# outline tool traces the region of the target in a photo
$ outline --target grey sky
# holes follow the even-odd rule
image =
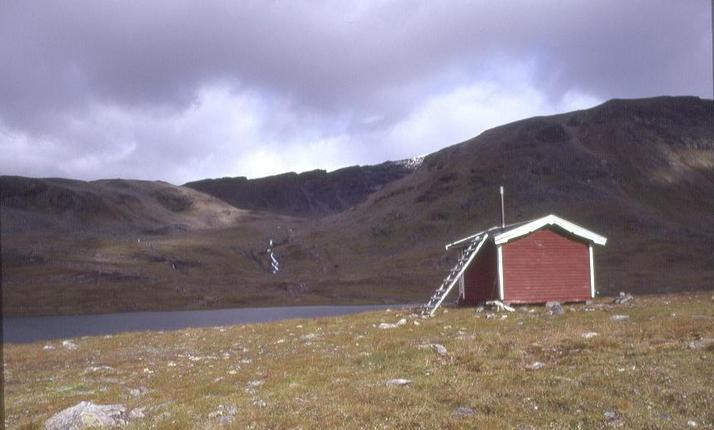
[[[282,172],[372,163],[421,155],[476,135],[487,128],[525,117],[588,107],[608,99],[670,95],[712,96],[711,0],[556,0],[327,2],[260,1],[142,2],[104,1],[32,2],[7,0],[0,7],[0,173],[33,176],[59,176],[86,179],[117,177],[167,180],[176,183],[207,177],[242,175],[252,177]]]

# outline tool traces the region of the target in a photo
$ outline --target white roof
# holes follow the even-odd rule
[[[501,230],[501,232],[496,234],[492,234],[495,244],[500,245],[508,242],[514,239],[524,236],[549,225],[556,226],[565,231],[573,235],[598,245],[605,245],[607,241],[606,237],[597,234],[562,218],[552,214],[527,222],[508,226],[503,229],[499,227],[493,227],[487,230],[453,242],[446,245],[447,250],[452,247],[461,245],[468,241],[477,237],[486,232],[490,232],[494,230]]]

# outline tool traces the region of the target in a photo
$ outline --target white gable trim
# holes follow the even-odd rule
[[[497,247],[497,254],[498,276],[498,290],[499,300],[503,301],[505,296],[504,291],[504,284],[503,263],[502,248],[499,244]]]
[[[551,214],[544,217],[527,223],[523,225],[494,236],[494,242],[498,245],[506,243],[512,240],[531,233],[546,226],[551,225],[557,226],[566,231],[576,236],[589,241],[598,245],[605,245],[607,238],[597,234],[575,224]]]
[[[596,291],[595,288],[594,267],[593,250],[593,245],[589,243],[589,257],[590,279],[590,284],[591,298],[595,298]]]

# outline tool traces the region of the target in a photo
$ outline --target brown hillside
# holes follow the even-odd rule
[[[596,249],[596,283],[601,292],[656,292],[714,288],[714,106],[712,101],[689,97],[662,97],[640,100],[613,100],[591,109],[546,117],[537,117],[494,128],[470,140],[429,155],[417,169],[364,196],[365,200],[334,214],[298,218],[266,213],[239,216],[231,223],[197,223],[213,229],[161,229],[165,225],[189,224],[198,217],[181,212],[182,204],[172,201],[134,206],[117,200],[120,181],[113,185],[81,183],[104,197],[80,199],[68,205],[63,198],[30,198],[33,193],[5,193],[7,180],[34,182],[2,177],[4,301],[7,312],[18,314],[41,313],[102,312],[121,310],[197,308],[286,304],[423,301],[446,272],[454,256],[444,256],[442,244],[498,223],[498,185],[506,185],[506,221],[515,222],[555,213],[610,238],[606,247]],[[281,269],[278,275],[268,273],[265,250],[268,238],[276,240]],[[70,235],[48,233],[65,222],[78,226],[78,234]],[[176,192],[190,192],[222,207],[215,199],[182,187]],[[86,208],[97,214],[88,223],[82,218]],[[153,208],[163,208],[167,217],[155,217]],[[107,235],[120,227],[131,234]],[[32,222],[32,229],[21,228],[23,222]]]
[[[244,177],[213,179],[208,179],[188,183],[184,186],[218,197],[236,207],[297,216],[319,216],[340,212],[366,200],[368,196],[389,183],[411,173],[412,169],[403,163],[397,162],[387,162],[374,166],[353,166],[330,172],[318,170],[298,174],[294,172],[250,180]]]

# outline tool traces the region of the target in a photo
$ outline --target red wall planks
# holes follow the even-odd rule
[[[504,301],[511,303],[535,303],[553,300],[562,301],[584,301],[590,299],[590,274],[588,245],[570,238],[550,229],[542,229],[524,237],[502,245],[504,288]]]
[[[486,301],[498,299],[497,272],[497,252],[496,247],[491,239],[485,243],[472,263],[466,271],[464,276],[465,284],[465,303],[473,305]]]

